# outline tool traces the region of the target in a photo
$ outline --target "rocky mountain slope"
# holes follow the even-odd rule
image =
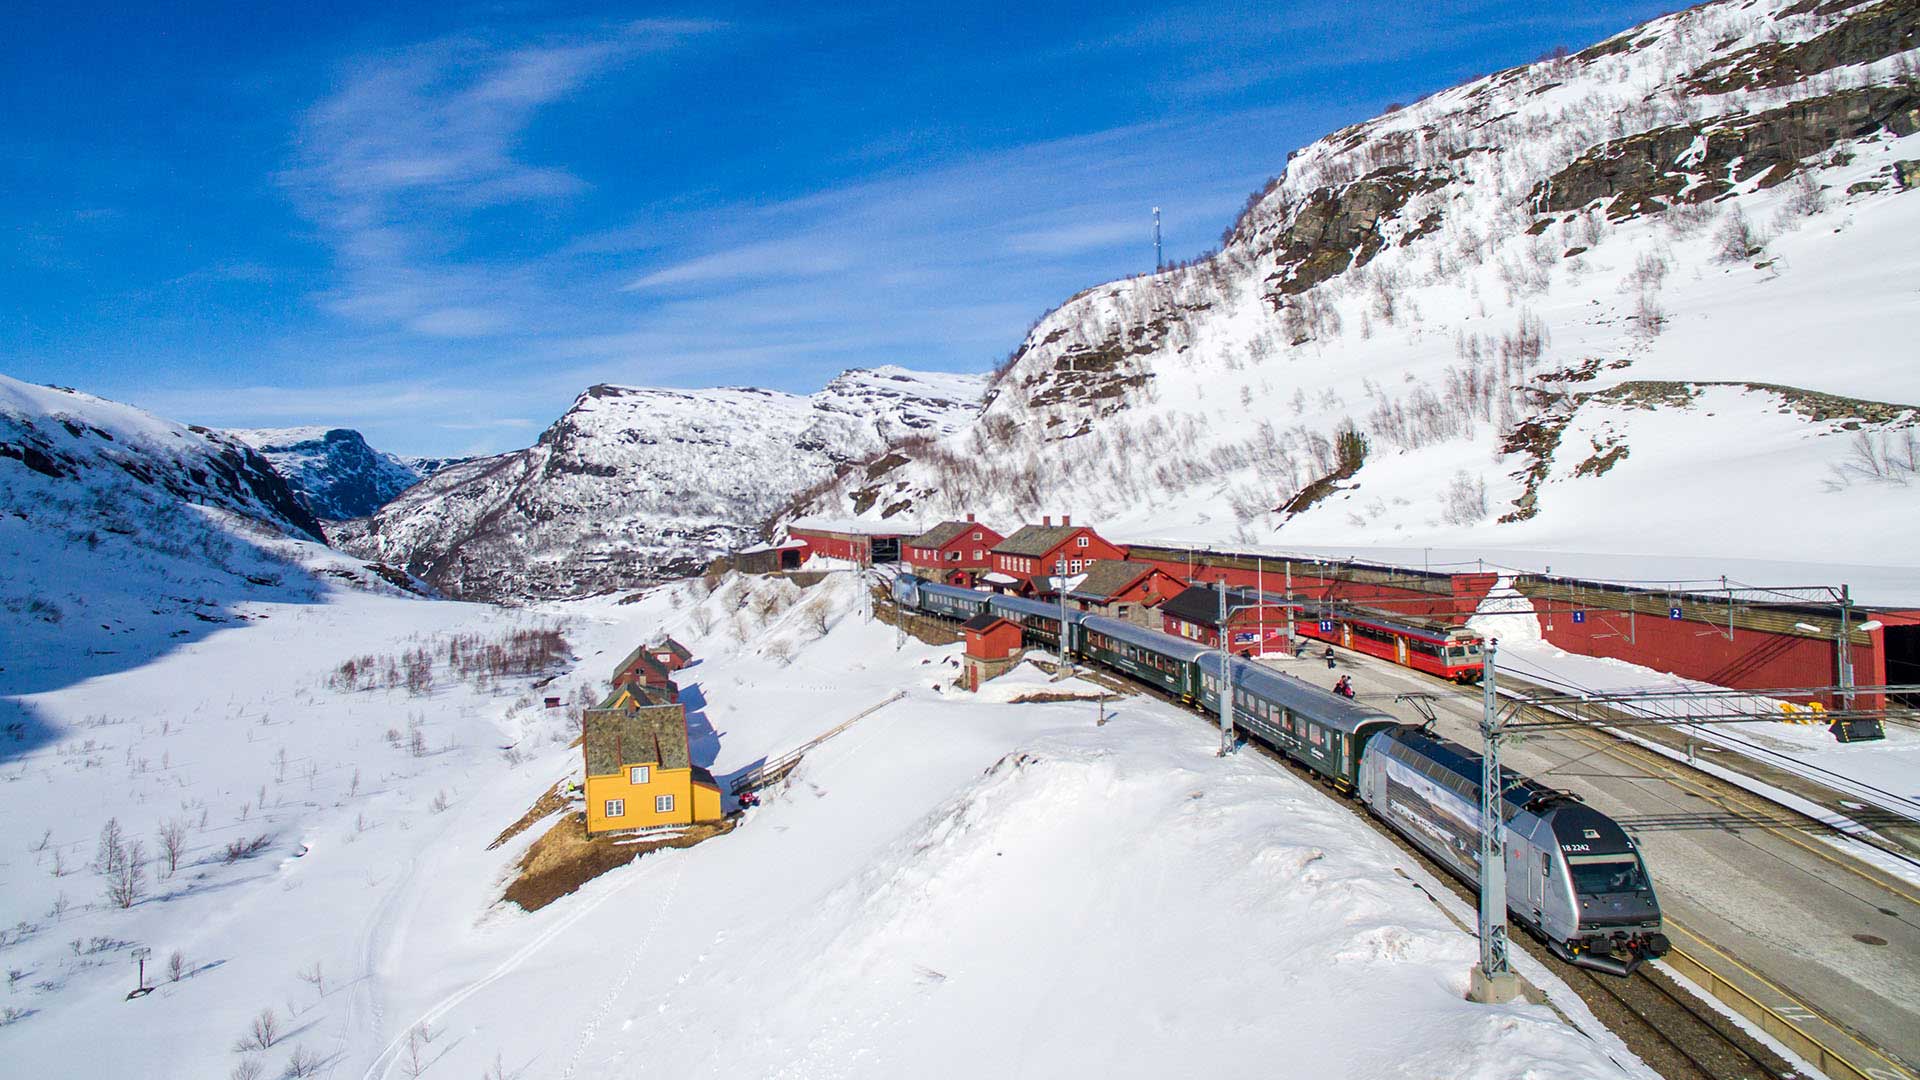
[[[1661,18],[1592,46],[1454,87],[1301,148],[1226,233],[1221,251],[1187,266],[1089,289],[1040,320],[995,380],[979,420],[953,435],[908,446],[799,503],[795,512],[931,520],[970,510],[1007,523],[1067,510],[1126,534],[1289,544],[1437,544],[1691,553],[1885,562],[1884,538],[1920,527],[1920,501],[1912,498],[1920,369],[1911,363],[1920,271],[1919,3],[1914,0],[1728,0]],[[1782,522],[1847,522],[1815,535]]]
[[[756,389],[672,390],[593,386],[527,450],[451,465],[366,519],[342,524],[332,530],[340,547],[365,557],[404,565],[452,596],[477,599],[549,597],[591,593],[695,571],[715,554],[756,542],[761,524],[795,494],[902,440],[945,436],[971,420],[985,385],[982,377],[920,373],[887,367],[847,372],[810,397]]]
[[[321,581],[335,580],[384,591],[405,578],[385,568],[370,567],[327,550],[322,525],[266,458],[230,434],[177,423],[77,391],[32,385],[0,375],[0,567],[0,639],[8,644],[0,658],[0,693],[23,693],[139,663],[234,619],[248,601],[308,602],[321,595]]]
[[[235,429],[228,433],[248,444],[273,464],[317,517],[328,521],[368,516],[435,469],[420,470],[408,462],[372,448],[358,431],[343,428],[301,427],[284,429]]]

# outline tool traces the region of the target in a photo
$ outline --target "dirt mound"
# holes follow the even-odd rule
[[[664,848],[684,848],[733,830],[735,819],[694,825],[658,840],[641,840],[630,834],[608,834],[591,838],[587,836],[584,812],[572,812],[559,819],[522,857],[518,874],[505,891],[503,899],[533,912],[572,892],[607,871],[621,867],[650,852]]]

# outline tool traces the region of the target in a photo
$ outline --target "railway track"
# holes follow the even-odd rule
[[[1805,1075],[1769,1046],[1662,970],[1669,967],[1835,1080],[1920,1080],[1920,1075],[1879,1050],[1869,1039],[1806,1003],[1804,999],[1669,919],[1670,936],[1677,939],[1668,959],[1644,966],[1633,978],[1620,979],[1563,962],[1524,932],[1511,936],[1513,944],[1556,974],[1600,1022],[1667,1080],[1732,1077],[1744,1080],[1784,1080]],[[1587,748],[1643,771],[1655,771],[1676,788],[1713,803],[1741,827],[1765,830],[1819,859],[1825,865],[1919,904],[1920,894],[1893,875],[1862,865],[1792,834],[1823,830],[1849,835],[1829,824],[1784,810],[1741,789],[1604,731],[1565,728],[1556,730]],[[1453,892],[1470,910],[1478,899],[1466,885],[1368,813],[1360,803],[1328,793]],[[1245,744],[1323,788],[1318,775],[1260,743]],[[1185,708],[1184,704],[1158,688],[1125,680],[1126,688]],[[1457,686],[1433,680],[1448,689],[1450,705],[1478,708]],[[1470,935],[1473,929],[1441,903],[1441,909]],[[1745,973],[1745,987],[1721,973],[1730,969]]]
[[[1633,977],[1619,978],[1564,962],[1524,931],[1511,934],[1509,942],[1555,973],[1584,1004],[1592,1015],[1666,1080],[1789,1080],[1803,1075],[1782,1057],[1652,965],[1643,966]],[[1471,910],[1478,897],[1445,868],[1365,811],[1364,805],[1329,790],[1328,794],[1443,885]],[[1314,785],[1325,788],[1318,775],[1260,743],[1248,742],[1247,746]],[[1177,705],[1169,696],[1155,692],[1153,696]],[[1576,1028],[1580,1026],[1563,1010],[1557,1010]],[[1473,934],[1472,925],[1460,923],[1463,932]]]

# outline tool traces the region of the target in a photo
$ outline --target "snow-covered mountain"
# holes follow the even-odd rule
[[[1009,523],[1064,510],[1129,534],[1306,545],[1435,544],[1885,561],[1884,537],[1915,532],[1916,409],[1920,388],[1911,330],[1920,314],[1920,134],[1920,6],[1910,0],[1729,0],[1666,16],[1592,46],[1454,87],[1301,148],[1227,232],[1217,255],[1078,294],[1037,324],[995,380],[979,419],[964,430],[844,475],[799,512],[933,520],[970,510]],[[1798,522],[1838,522],[1814,552]]]
[[[560,596],[590,593],[694,571],[717,553],[754,542],[761,523],[799,493],[909,437],[943,437],[972,419],[985,383],[980,376],[921,373],[890,367],[847,372],[810,397],[750,388],[671,390],[602,385],[589,388],[531,449],[450,465],[367,519],[334,527],[335,542],[358,555],[403,565],[451,595],[487,599]]]
[[[314,602],[328,579],[386,591],[382,577],[405,586],[404,576],[341,557],[324,547],[323,527],[267,459],[233,435],[178,423],[74,390],[31,385],[0,375],[0,567],[0,639],[8,643],[0,662],[0,693],[18,693],[104,671],[126,668],[235,619],[237,607],[249,601]]]
[[[270,461],[320,519],[339,520],[369,515],[436,469],[421,470],[404,460],[370,447],[358,430],[312,426],[280,429],[236,429],[228,432],[255,448]]]

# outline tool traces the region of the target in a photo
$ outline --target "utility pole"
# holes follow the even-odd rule
[[[1496,687],[1497,639],[1488,639],[1484,651],[1483,698],[1483,765],[1480,797],[1479,908],[1480,963],[1471,972],[1469,1000],[1489,1004],[1511,1002],[1518,994],[1518,979],[1509,966],[1508,952],[1504,850],[1503,782],[1499,761],[1499,747],[1502,731]]]
[[[1164,263],[1162,251],[1160,207],[1155,206],[1153,210],[1153,239],[1155,251],[1155,262],[1156,274],[1164,269]]]
[[[1059,603],[1059,619],[1058,650],[1062,673],[1071,672],[1068,643],[1069,627],[1067,616],[1066,581],[1067,559],[1063,550],[1058,562],[1056,583]]]
[[[1854,706],[1854,672],[1850,649],[1851,617],[1850,587],[1843,583],[1840,592],[1840,623],[1838,643],[1838,665],[1837,674],[1840,692],[1840,707],[1851,712]]]
[[[1224,574],[1216,583],[1218,606],[1218,636],[1221,677],[1220,681],[1219,710],[1221,734],[1221,745],[1218,756],[1223,757],[1232,752],[1234,743],[1233,696],[1231,669],[1231,655],[1228,646],[1228,628],[1229,610],[1227,602]]]
[[[1286,558],[1286,648],[1291,651],[1294,646],[1294,561]]]
[[[871,565],[871,539],[866,546],[857,550],[856,567],[856,575],[861,598],[863,622],[871,623],[874,619],[874,611],[871,594],[868,569]]]

